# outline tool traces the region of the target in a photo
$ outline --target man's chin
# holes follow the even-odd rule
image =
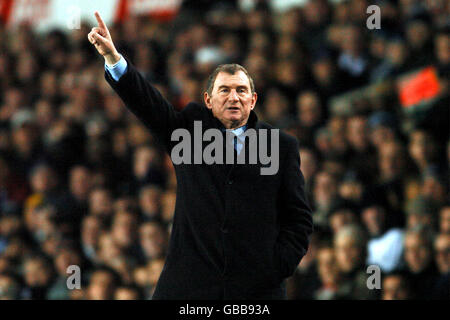
[[[229,121],[234,121],[241,120],[242,118],[242,114],[239,112],[227,112],[224,118]]]
[[[227,121],[234,124],[238,123],[242,121],[242,118],[237,116],[235,117],[230,117],[226,118]]]
[[[229,109],[225,112],[231,117],[241,116],[241,111],[239,109],[231,110],[233,109]]]

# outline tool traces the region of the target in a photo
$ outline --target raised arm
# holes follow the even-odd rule
[[[120,55],[116,49],[113,42],[109,30],[97,11],[95,15],[98,23],[98,27],[94,27],[88,35],[89,40],[104,58],[107,66],[113,66],[122,59],[126,60],[126,69],[125,73],[121,75],[117,82],[108,71],[105,74],[105,78],[111,86],[124,102],[128,109],[136,115],[164,145],[167,151],[170,151],[170,138],[173,130],[183,126],[183,115],[175,110],[172,106],[149,81],[142,76],[131,63],[130,61]]]

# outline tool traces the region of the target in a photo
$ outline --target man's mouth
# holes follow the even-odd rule
[[[240,110],[240,108],[236,106],[231,106],[226,109],[236,111]]]

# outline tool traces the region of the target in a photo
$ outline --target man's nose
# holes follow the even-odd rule
[[[239,97],[236,90],[232,89],[230,92],[229,99],[232,101],[239,101]]]

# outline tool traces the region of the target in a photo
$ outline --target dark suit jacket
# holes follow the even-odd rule
[[[185,164],[175,165],[177,180],[177,198],[167,258],[152,299],[282,299],[286,297],[282,285],[283,279],[293,274],[300,260],[306,253],[313,228],[311,214],[304,192],[304,179],[299,167],[300,161],[296,139],[280,131],[279,144],[279,169],[276,175],[260,175],[261,164],[204,164]],[[160,141],[169,153],[176,142],[170,141],[172,130],[183,127],[193,134],[194,120],[202,121],[203,131],[212,128],[224,129],[222,123],[213,116],[209,108],[195,103],[190,103],[180,112],[175,111],[169,102],[128,62],[128,70],[116,83],[106,71],[105,78],[128,107],[149,129]],[[252,110],[248,122],[248,128],[261,129],[272,129],[269,125],[257,120],[256,114]]]

